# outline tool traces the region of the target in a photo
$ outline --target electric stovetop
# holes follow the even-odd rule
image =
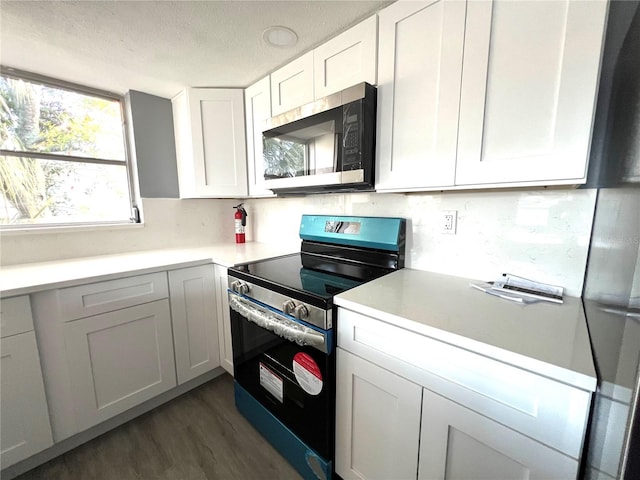
[[[240,265],[229,269],[231,275],[262,286],[267,287],[284,294],[301,296],[310,295],[328,302],[337,294],[388,273],[389,269],[349,263],[314,256],[300,252],[294,254]]]

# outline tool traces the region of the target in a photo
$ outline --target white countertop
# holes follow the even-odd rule
[[[236,244],[232,243],[220,243],[205,247],[155,250],[89,257],[55,261],[6,266],[0,267],[0,296],[5,297],[26,294],[53,288],[58,288],[87,283],[87,280],[99,281],[129,274],[140,274],[169,269],[199,265],[213,262],[227,267],[246,262],[293,253],[291,246],[271,244],[255,243]]]
[[[544,302],[525,305],[501,299],[472,288],[468,284],[474,280],[410,269],[403,269],[337,295],[334,300],[337,305],[417,333],[425,335],[589,391],[595,391],[597,380],[581,298],[565,297],[563,304]]]

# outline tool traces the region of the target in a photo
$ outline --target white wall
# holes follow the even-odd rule
[[[23,234],[3,233],[0,238],[0,265],[6,265],[53,260],[151,249],[196,246],[202,246],[215,242],[233,241],[233,200],[189,200],[167,199],[143,199],[144,226],[128,226],[123,228],[68,231],[57,233],[31,233]]]
[[[294,198],[275,198],[250,200],[245,205],[249,214],[249,238],[255,241],[268,242],[289,241],[298,235],[300,217],[303,213],[381,216],[400,216],[408,219],[407,267],[490,281],[505,271],[541,281],[563,286],[568,295],[579,296],[581,293],[595,203],[595,189],[579,190],[569,189],[527,191],[454,192],[427,194],[366,194],[322,195]],[[458,210],[457,235],[448,235],[440,233],[441,210]]]

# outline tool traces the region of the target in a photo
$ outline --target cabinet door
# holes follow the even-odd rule
[[[270,75],[271,87],[271,109],[274,116],[313,101],[314,99],[313,74],[313,51],[312,51],[294,60]]]
[[[0,368],[1,372],[0,409],[0,463],[3,468],[22,460],[52,445],[52,435],[35,335],[33,331],[1,339],[0,342]]]
[[[233,197],[247,195],[246,149],[244,121],[243,89],[188,89],[173,99],[174,123],[178,161],[178,169],[181,197]]]
[[[437,0],[424,2],[398,2],[379,12],[378,118],[376,190],[416,190],[433,187],[454,185],[458,115],[466,1]]]
[[[245,89],[245,116],[247,131],[247,154],[249,191],[249,195],[253,197],[266,196],[274,196],[273,192],[264,187],[263,138],[262,140],[263,122],[271,116],[271,97],[270,80],[268,76],[253,85]]]
[[[2,338],[34,330],[34,328],[29,296],[27,295],[17,297],[5,298],[0,299],[0,335]]]
[[[422,388],[388,371],[338,348],[337,353],[336,406],[336,472],[345,479],[415,479],[418,465],[418,450]]]
[[[169,390],[176,385],[175,367],[168,299],[154,302],[77,320],[64,324],[64,341],[77,423],[79,432]]]
[[[578,461],[502,425],[490,419],[424,388],[423,397],[420,448],[420,460],[418,478],[426,480],[447,479],[453,480],[474,479],[526,479],[531,480],[555,478],[568,480],[578,475]]]
[[[377,55],[377,18],[375,15],[319,46],[313,51],[314,59],[314,97],[317,99],[339,91],[361,82],[367,82],[375,86],[377,79],[376,59]]]
[[[231,323],[230,314],[227,291],[228,279],[226,267],[219,265],[215,266],[216,283],[218,306],[218,331],[220,346],[221,365],[229,374],[233,375],[233,357],[231,331]]]
[[[169,280],[170,296],[177,379],[179,385],[213,369],[220,365],[219,356],[218,333],[214,268],[212,264],[169,271]]]
[[[517,2],[502,0],[468,2],[465,38],[456,180],[458,185],[517,182],[531,182],[535,184],[583,183],[586,175],[591,129],[599,72],[600,55],[607,5],[604,0],[585,1],[561,0],[550,2]]]

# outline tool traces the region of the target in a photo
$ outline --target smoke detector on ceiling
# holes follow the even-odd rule
[[[267,45],[268,45],[280,48],[286,48],[294,46],[298,40],[297,34],[292,30],[286,27],[280,26],[273,26],[266,29],[263,33],[263,39]]]

